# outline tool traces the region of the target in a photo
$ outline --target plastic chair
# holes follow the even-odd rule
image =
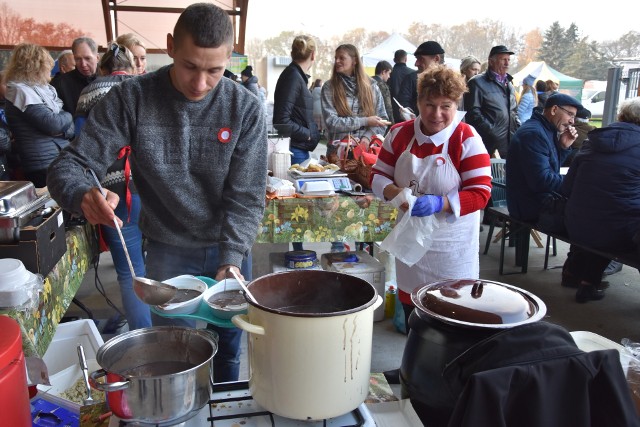
[[[491,197],[493,202],[493,206],[506,206],[506,172],[505,168],[506,164],[506,159],[499,159],[494,158],[490,159],[491,165],[492,186]],[[503,184],[501,185],[494,185],[496,184]]]
[[[504,159],[490,158],[491,166],[492,185],[491,196],[493,206],[498,207],[505,206],[507,205],[506,198],[506,160]],[[495,221],[492,219],[487,236],[484,253],[487,255],[495,227]]]

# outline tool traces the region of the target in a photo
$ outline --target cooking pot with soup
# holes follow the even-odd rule
[[[415,308],[409,319],[410,332],[404,350],[400,373],[403,398],[409,398],[421,419],[429,425],[445,425],[458,398],[447,387],[441,375],[445,367],[470,347],[504,329],[541,320],[546,313],[546,306],[538,297],[522,289],[507,284],[485,280],[445,280],[425,285],[415,290],[411,295]]]
[[[217,333],[208,330],[170,326],[161,326],[134,330],[114,337],[101,346],[96,357],[98,364],[103,368],[90,374],[91,387],[105,392],[110,409],[121,419],[136,425],[172,426],[187,420],[197,414],[208,402],[212,391],[213,377],[213,358],[217,351]]]
[[[263,407],[280,416],[301,420],[318,420],[342,415],[358,407],[366,398],[369,388],[373,327],[373,311],[383,302],[374,287],[365,280],[345,274],[320,270],[291,270],[263,276],[253,281],[247,286],[257,301],[249,300],[248,315],[235,315],[231,322],[248,333],[248,347],[250,371],[249,385],[252,397]]]

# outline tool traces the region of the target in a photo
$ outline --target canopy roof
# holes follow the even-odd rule
[[[552,80],[559,83],[559,91],[572,96],[580,100],[581,96],[583,84],[583,80],[568,76],[556,70],[549,66],[543,61],[531,62],[521,70],[513,75],[513,84],[517,86],[522,85],[522,80],[528,76],[529,74],[537,78],[535,80],[544,80],[542,81]]]
[[[578,87],[582,88],[583,80],[571,77],[560,72],[547,65],[545,61],[540,61],[536,62],[531,62],[521,70],[513,75],[513,84],[517,86],[521,84],[523,79],[530,75],[536,77],[536,80],[544,80],[542,81],[552,80],[560,83],[560,88],[569,88]]]
[[[16,1],[0,0],[0,47],[9,48],[20,42],[30,42],[40,44],[52,50],[69,48],[73,39],[79,36],[88,36],[94,39],[99,46],[106,46],[108,42],[125,33],[136,33],[151,52],[166,49],[166,35],[172,31],[180,12],[196,0],[24,0]],[[226,10],[236,29],[234,51],[244,54],[246,17],[249,0],[205,0]]]
[[[386,39],[370,51],[362,55],[363,65],[367,68],[375,68],[378,62],[384,60],[388,61],[393,66],[393,60],[395,51],[401,49],[405,50],[411,56],[416,49],[416,46],[397,33],[393,33]]]

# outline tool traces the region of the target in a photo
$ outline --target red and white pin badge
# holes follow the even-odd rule
[[[228,143],[231,139],[231,129],[229,128],[221,128],[218,133],[217,135],[218,139],[221,143]]]
[[[437,157],[436,158],[436,164],[437,166],[441,166],[445,164],[446,161],[444,157],[440,156],[439,156]]]

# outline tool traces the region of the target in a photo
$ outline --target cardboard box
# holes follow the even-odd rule
[[[379,295],[383,298],[383,304],[374,311],[374,321],[384,321],[385,276],[385,266],[365,251],[356,251],[355,254],[358,258],[358,262],[345,262],[345,256],[354,254],[354,252],[330,253],[326,253],[321,256],[321,265],[324,270],[333,271],[350,275],[364,279],[374,287]]]
[[[0,258],[13,258],[20,259],[24,264],[26,269],[33,273],[37,273],[46,276],[66,252],[66,241],[64,224],[61,208],[56,208],[53,214],[43,222],[37,226],[25,226],[20,229],[20,241],[16,244],[0,244]]]
[[[47,396],[50,401],[79,413],[81,405],[64,399],[61,395],[78,381],[82,376],[77,349],[77,344],[82,344],[89,372],[93,372],[101,368],[96,361],[96,354],[104,342],[93,320],[84,319],[60,324],[59,323],[52,341],[43,357],[48,370],[51,386],[41,385],[36,386],[40,396]]]
[[[82,344],[85,354],[86,360],[96,359],[97,352],[104,342],[93,321],[88,319],[78,320],[59,324],[51,343],[43,357],[43,359],[48,369],[49,375],[52,376],[68,368],[79,364],[77,349],[77,344]]]

